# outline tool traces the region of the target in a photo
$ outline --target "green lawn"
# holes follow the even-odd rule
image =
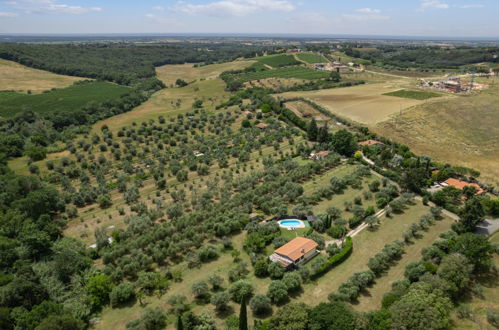
[[[392,242],[397,239],[402,239],[402,233],[413,223],[418,222],[420,217],[429,212],[429,207],[423,206],[420,202],[408,208],[403,214],[396,214],[389,218],[385,217],[381,219],[381,223],[377,229],[373,231],[366,229],[353,238],[353,253],[346,261],[334,268],[317,280],[304,285],[304,289],[305,293],[298,297],[298,300],[306,303],[310,305],[316,305],[321,302],[326,302],[329,294],[336,291],[340,285],[348,279],[355,272],[368,269],[367,264],[368,260],[383,248],[385,244]],[[407,249],[411,249],[410,245]],[[429,230],[434,230],[435,227]]]
[[[292,55],[280,54],[274,54],[276,55],[271,55],[260,57],[255,58],[253,59],[263,64],[265,64],[275,68],[280,67],[301,64]]]
[[[437,97],[441,97],[443,95],[436,93],[424,91],[406,90],[399,90],[397,91],[383,94],[383,95],[392,96],[396,97],[413,99],[420,100],[424,100]]]
[[[322,54],[310,53],[300,53],[295,56],[299,57],[297,58],[302,61],[310,64],[321,63],[327,62],[327,60]]]
[[[436,222],[434,226],[430,227],[427,232],[423,231],[421,237],[413,241],[413,243],[405,248],[405,253],[399,261],[394,265],[382,276],[378,278],[373,286],[367,290],[367,293],[359,298],[359,303],[354,307],[361,311],[367,311],[376,309],[381,307],[381,302],[383,295],[391,290],[391,286],[393,282],[403,279],[406,265],[421,259],[421,250],[425,247],[429,246],[436,240],[437,240],[440,234],[449,230],[454,222],[451,218],[446,217],[441,220]]]
[[[83,83],[75,84],[67,88],[52,90],[45,93],[33,95],[13,92],[0,92],[0,117],[8,118],[16,115],[24,110],[31,110],[41,114],[45,114],[59,112],[71,112],[81,108],[90,102],[101,102],[114,99],[128,92],[130,88],[106,82],[93,81]]]

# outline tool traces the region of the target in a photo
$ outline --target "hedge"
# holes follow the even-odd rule
[[[329,258],[326,264],[325,264],[320,268],[313,274],[311,276],[312,279],[316,279],[320,277],[326,273],[334,267],[340,264],[350,256],[352,252],[353,248],[353,243],[351,237],[347,237],[345,245],[339,253]]]

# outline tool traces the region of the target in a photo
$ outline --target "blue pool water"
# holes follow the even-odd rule
[[[283,227],[299,227],[303,226],[303,222],[299,220],[282,220],[284,221],[279,221],[279,225]]]

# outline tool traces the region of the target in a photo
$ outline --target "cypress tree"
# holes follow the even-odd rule
[[[318,127],[314,117],[308,127],[307,134],[308,132],[308,137],[310,141],[317,141],[318,133]]]
[[[239,330],[248,330],[247,319],[246,296],[242,298],[239,319]]]
[[[177,324],[177,330],[183,330],[183,325],[182,318],[181,314],[178,315]]]
[[[328,142],[330,136],[328,131],[327,124],[323,124],[325,125],[320,128],[319,129],[317,137],[317,141],[320,143],[323,143]]]

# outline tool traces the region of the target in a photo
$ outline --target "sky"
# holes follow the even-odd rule
[[[150,33],[165,34],[172,33],[263,34],[298,34],[404,36],[439,37],[463,38],[468,37],[499,38],[499,0],[340,0],[152,0],[0,0],[0,33],[49,34],[71,34]]]

